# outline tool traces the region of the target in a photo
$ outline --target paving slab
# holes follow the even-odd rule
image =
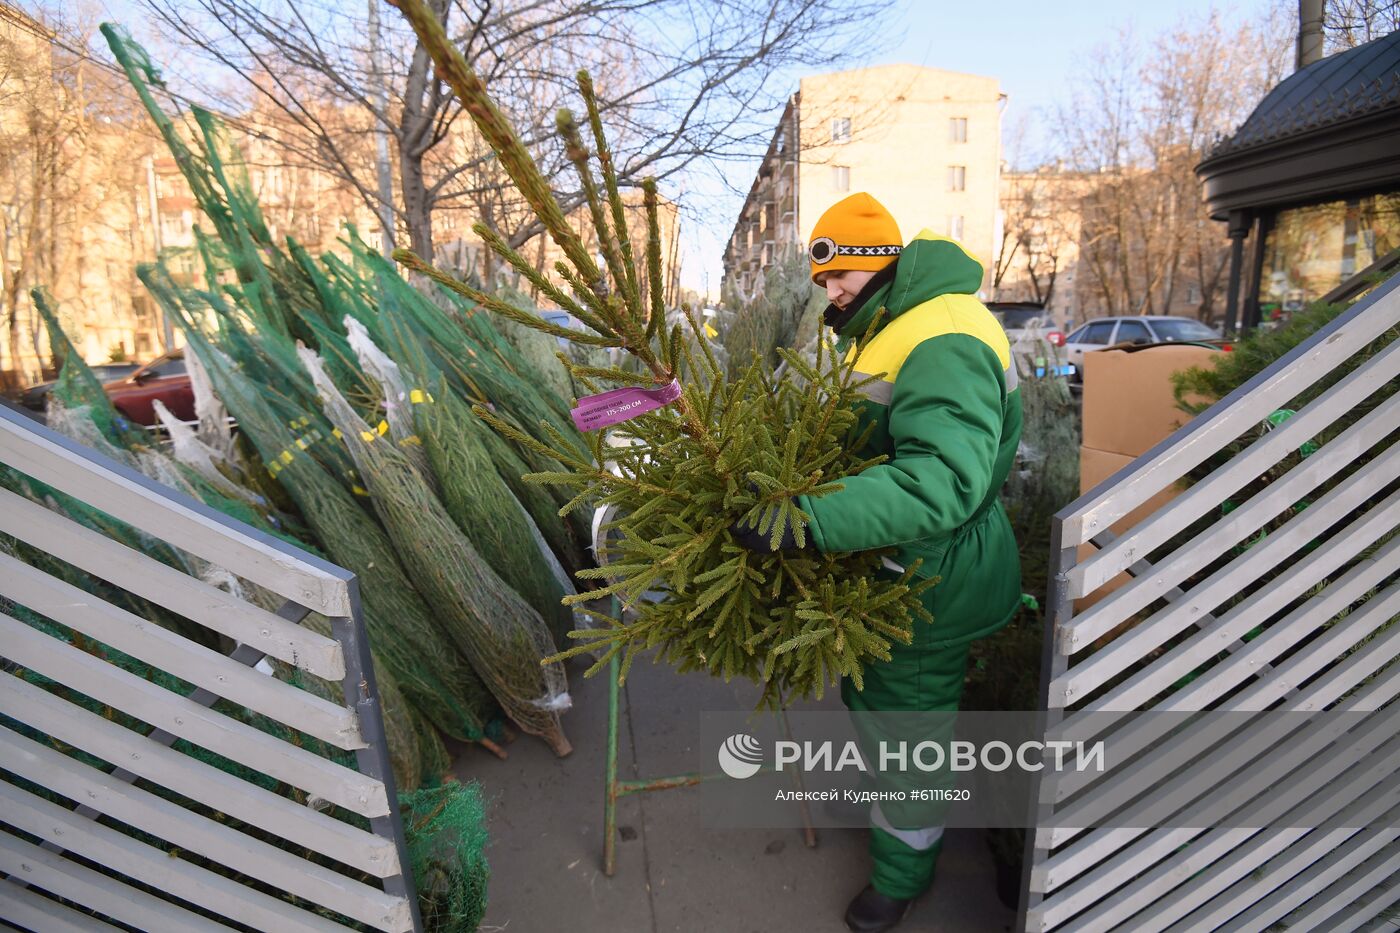
[[[479,780],[487,797],[492,877],[483,931],[650,933],[826,933],[840,933],[845,905],[868,877],[867,834],[863,829],[820,829],[816,848],[808,848],[799,829],[718,830],[707,825],[698,788],[679,788],[628,795],[618,802],[617,872],[611,879],[601,873],[607,694],[603,677],[583,679],[585,664],[575,661],[568,666],[573,707],[563,719],[575,752],[557,760],[540,740],[523,735],[509,747],[510,759],[501,762],[475,746],[461,748],[453,770],[459,778]],[[752,710],[758,696],[754,685],[737,680],[728,684],[704,674],[677,675],[669,666],[637,661],[623,689],[619,717],[619,775],[624,778],[654,778],[705,769],[705,758],[697,752],[701,710]],[[996,899],[992,860],[979,831],[951,830],[947,835],[934,885],[899,928],[902,933],[957,931],[999,933],[1012,928],[1013,914]],[[799,708],[842,709],[834,691],[819,703],[803,703]]]

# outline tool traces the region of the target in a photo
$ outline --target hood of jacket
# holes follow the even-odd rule
[[[902,251],[896,263],[893,278],[877,286],[871,295],[858,297],[860,307],[836,328],[840,338],[858,338],[863,335],[878,310],[883,307],[886,311],[881,321],[881,327],[910,309],[942,295],[953,294],[976,294],[982,283],[984,266],[958,242],[924,228]]]

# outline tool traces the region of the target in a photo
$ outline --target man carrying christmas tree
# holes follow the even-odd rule
[[[874,424],[867,456],[884,453],[889,460],[843,482],[844,489],[821,498],[800,497],[797,504],[808,517],[807,544],[827,553],[894,547],[900,566],[921,559],[920,576],[941,578],[923,597],[934,623],[915,622],[911,645],[891,645],[891,660],[866,667],[863,691],[844,679],[841,696],[852,713],[958,710],[971,642],[1008,624],[1020,604],[1020,571],[1017,544],[998,495],[1017,453],[1022,418],[1016,371],[1004,329],[976,297],[984,267],[957,242],[924,229],[905,247],[893,216],[868,193],[857,193],[832,206],[816,223],[808,249],[812,278],[831,298],[824,321],[836,331],[840,350],[853,353],[878,311],[885,309],[873,336],[859,350],[856,373],[881,376],[867,387],[861,422]],[[844,919],[851,930],[868,933],[893,928],[931,883],[942,840],[941,819],[929,826],[928,813],[877,804],[872,808],[870,850],[874,865],[870,881],[851,903]],[[741,527],[739,537],[750,548],[768,550],[768,539]],[[789,528],[782,543],[790,548],[796,542]]]

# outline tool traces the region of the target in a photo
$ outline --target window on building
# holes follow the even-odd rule
[[[952,143],[966,143],[968,138],[968,119],[965,117],[952,117],[949,123],[949,141]]]
[[[151,320],[154,316],[154,307],[151,300],[148,295],[142,294],[136,294],[132,296],[132,307],[134,316],[137,320],[142,322]]]
[[[832,166],[832,184],[835,191],[850,191],[850,170],[849,166]]]
[[[152,351],[152,343],[151,334],[144,332],[137,332],[134,338],[134,351],[136,356],[143,359],[149,356]]]
[[[161,214],[160,222],[161,226],[161,233],[163,241],[166,245],[182,240],[186,231],[181,214]]]
[[[844,143],[850,141],[851,125],[851,119],[842,117],[844,118],[834,118],[831,122],[831,139],[832,143]]]
[[[1400,244],[1400,193],[1386,193],[1279,210],[1265,238],[1262,275],[1258,286],[1263,320],[1277,319],[1302,309],[1307,303],[1317,299]]]
[[[949,215],[947,222],[948,237],[961,241],[964,235],[964,217],[961,215]]]
[[[948,168],[948,191],[964,191],[966,188],[966,167],[961,165],[950,165]]]

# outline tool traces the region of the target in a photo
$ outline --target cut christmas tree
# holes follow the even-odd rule
[[[823,496],[877,461],[859,460],[856,412],[866,380],[819,342],[815,366],[784,350],[787,365],[777,377],[761,357],[728,381],[689,309],[681,309],[687,326],[666,325],[655,183],[643,184],[650,233],[642,250],[630,242],[623,203],[590,79],[580,72],[579,89],[588,114],[589,145],[569,111],[559,112],[558,128],[577,175],[602,259],[601,268],[570,223],[532,157],[422,0],[398,0],[399,7],[539,221],[568,259],[557,264],[558,280],[541,273],[484,225],[474,229],[530,286],[582,324],[584,329],[558,326],[431,266],[408,250],[394,256],[407,267],[518,325],[588,346],[623,350],[629,366],[584,366],[563,357],[576,386],[621,393],[582,400],[574,414],[581,427],[622,424],[609,433],[588,433],[588,455],[546,419],[525,428],[477,406],[476,413],[512,441],[563,468],[530,474],[527,479],[573,492],[563,512],[592,507],[608,509],[601,567],[577,575],[599,581],[595,589],[565,599],[575,606],[614,596],[627,611],[611,615],[587,610],[600,625],[571,633],[583,642],[550,660],[598,649],[591,673],[620,656],[622,678],[639,653],[651,649],[679,668],[750,678],[762,684],[761,704],[777,705],[794,696],[818,695],[845,675],[860,689],[864,664],[888,658],[891,642],[909,643],[915,618],[928,619],[916,596],[935,581],[884,571],[882,550],[828,555],[803,546],[805,516],[794,503],[797,495]],[[742,522],[768,537],[772,553],[743,547],[731,529]],[[791,534],[798,549],[777,550],[783,535]]]

